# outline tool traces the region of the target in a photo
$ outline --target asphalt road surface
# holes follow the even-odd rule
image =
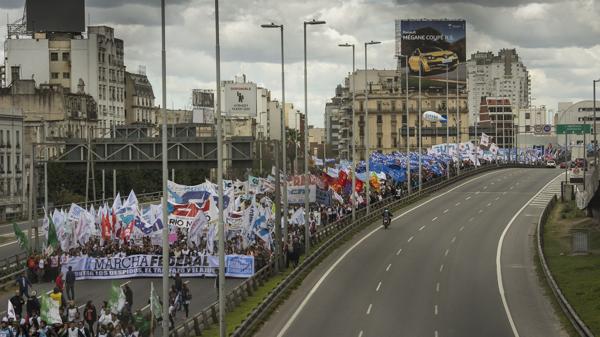
[[[349,336],[368,337],[398,336],[469,337],[542,336],[546,337],[565,336],[536,276],[533,254],[535,226],[548,196],[537,191],[553,189],[557,181],[550,183],[560,172],[552,169],[519,169],[500,170],[482,174],[445,189],[413,206],[398,211],[388,231],[375,224],[360,233],[324,260],[263,326],[256,336]]]

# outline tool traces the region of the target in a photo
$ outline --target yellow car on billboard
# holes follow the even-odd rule
[[[418,73],[420,68],[423,75],[434,71],[445,71],[447,66],[450,71],[455,69],[458,64],[458,57],[456,53],[436,47],[423,47],[421,48],[417,48],[408,59],[408,65],[410,70],[415,73]]]

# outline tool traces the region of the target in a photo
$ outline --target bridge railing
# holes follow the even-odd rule
[[[380,219],[384,206],[394,210],[407,205],[455,182],[472,176],[476,174],[501,168],[520,167],[539,167],[539,166],[516,164],[496,164],[461,170],[460,176],[453,176],[449,179],[445,177],[441,177],[424,184],[422,190],[415,189],[411,194],[398,199],[391,197],[372,204],[370,214],[366,215],[366,209],[362,208],[356,212],[356,221],[352,222],[350,215],[330,224],[321,227],[312,237],[313,248],[301,263],[284,279],[266,297],[233,332],[232,336],[240,337],[249,335],[256,325],[267,314],[289,289],[293,287],[303,274],[309,271],[322,257],[350,234]],[[218,324],[218,302],[214,302],[189,319],[183,322],[170,332],[170,337],[189,337],[201,335],[202,331],[209,328],[211,324]],[[233,289],[227,294],[226,305],[226,312],[231,311],[256,290],[255,285],[264,283],[275,271],[274,261],[270,261],[268,265],[258,271],[255,275]]]

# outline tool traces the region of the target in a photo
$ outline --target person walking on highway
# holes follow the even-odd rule
[[[18,319],[22,317],[22,310],[23,306],[25,303],[19,290],[16,290],[15,295],[9,299],[9,300],[12,305],[13,306],[16,317]]]
[[[131,308],[133,308],[133,293],[131,289],[128,285],[129,284],[125,284],[123,287],[123,292],[125,296],[126,302],[130,307]]]
[[[186,317],[187,319],[189,316],[189,305],[191,301],[192,296],[189,288],[187,284],[183,283],[181,292],[182,302]]]
[[[26,277],[24,272],[23,271],[17,279],[17,283],[19,287],[19,292],[21,296],[29,297],[28,291],[30,286],[32,286],[28,278]]]
[[[61,293],[64,289],[63,273],[61,271],[56,278],[55,281],[55,285],[57,289],[58,287],[58,289]]]
[[[38,316],[40,315],[41,306],[39,300],[37,299],[37,295],[36,291],[32,291],[29,298],[27,300],[26,306],[26,310],[28,317],[31,317],[35,315]]]
[[[67,298],[70,300],[74,300],[74,287],[76,278],[71,266],[69,266],[68,269],[66,276],[66,288]]]
[[[95,336],[94,331],[94,325],[97,319],[97,313],[96,309],[91,300],[89,300],[86,304],[86,305],[83,312],[84,314],[84,319],[92,336]]]

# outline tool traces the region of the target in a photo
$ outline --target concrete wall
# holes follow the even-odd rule
[[[5,41],[5,59],[7,86],[13,81],[11,70],[11,66],[20,66],[20,79],[35,79],[36,83],[41,84],[49,83],[49,78],[50,74],[49,67],[49,57],[48,40],[42,39],[38,40],[32,39],[9,39]]]

